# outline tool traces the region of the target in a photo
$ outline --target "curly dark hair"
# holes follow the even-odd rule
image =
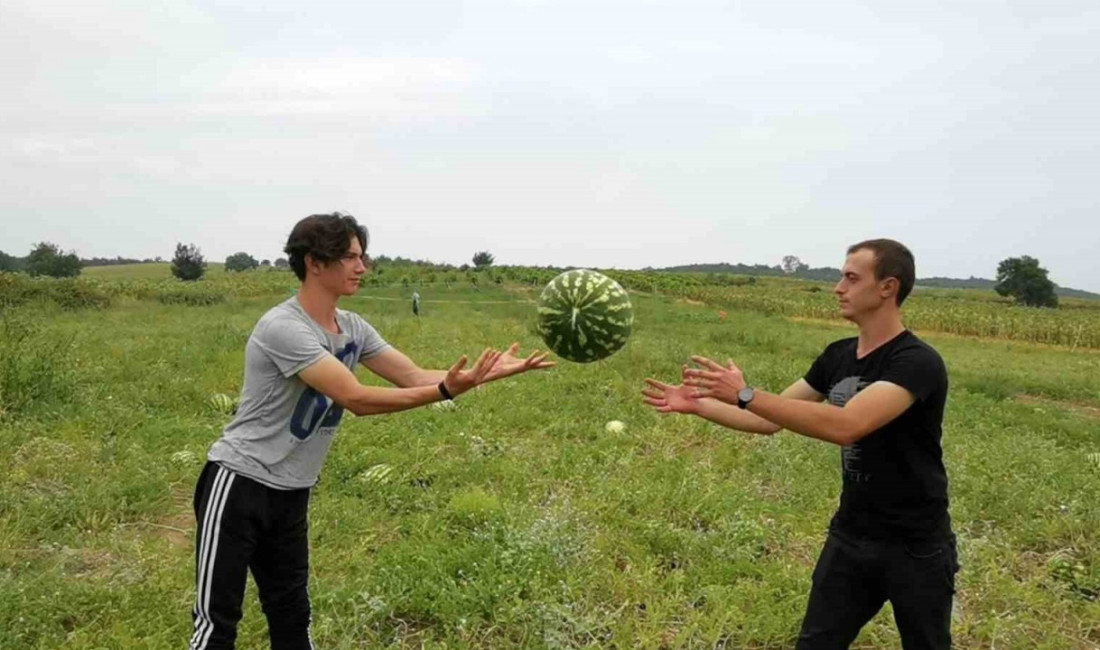
[[[306,275],[306,256],[310,255],[315,260],[326,265],[341,259],[349,251],[351,234],[357,237],[365,257],[369,241],[369,234],[367,228],[350,215],[338,212],[328,214],[313,214],[299,221],[292,230],[284,250],[288,257],[288,263],[300,280],[304,280]]]

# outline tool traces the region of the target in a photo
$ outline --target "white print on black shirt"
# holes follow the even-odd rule
[[[872,477],[870,473],[863,471],[861,442],[857,440],[854,444],[842,446],[842,469],[845,480],[860,483],[869,483]],[[830,404],[843,408],[851,398],[871,383],[862,381],[860,376],[851,376],[842,380],[833,386],[828,395],[828,400]]]

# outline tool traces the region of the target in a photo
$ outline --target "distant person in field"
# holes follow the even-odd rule
[[[237,414],[210,449],[195,491],[197,599],[193,609],[192,650],[234,647],[248,571],[253,575],[267,620],[273,650],[311,649],[311,609],[308,591],[308,502],[345,409],[358,416],[391,413],[457,397],[483,383],[554,365],[540,352],[520,359],[516,343],[505,352],[486,348],[470,368],[464,355],[448,370],[425,370],[389,344],[358,314],[336,308],[340,297],[354,294],[366,270],[367,231],[352,216],[337,214],[312,215],[296,223],[285,247],[290,265],[301,282],[298,293],[262,315],[246,344],[243,388]],[[352,371],[360,363],[398,388],[367,387],[359,383]]]
[[[693,355],[697,368],[684,367],[680,386],[648,380],[643,399],[662,413],[690,413],[739,431],[771,435],[783,429],[841,446],[842,495],[812,577],[812,587],[796,648],[800,650],[848,648],[862,627],[890,600],[905,650],[951,647],[950,622],[958,553],[948,511],[948,481],[942,457],[941,436],[948,382],[945,365],[936,351],[904,327],[899,309],[914,285],[915,272],[912,252],[896,241],[881,239],[856,243],[848,251],[842,277],[834,289],[842,316],[859,326],[859,336],[832,342],[816,359],[805,376],[777,395],[752,388],[744,372],[731,360],[724,365]]]

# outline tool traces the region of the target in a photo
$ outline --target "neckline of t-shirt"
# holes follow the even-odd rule
[[[300,302],[297,295],[293,295],[290,299],[293,303],[296,309],[316,328],[328,336],[345,337],[349,336],[341,325],[339,319],[341,310],[337,307],[334,319],[339,331],[334,333],[328,330],[322,325],[316,321],[305,311]]]
[[[904,328],[901,332],[872,350],[862,357],[858,356],[858,346],[859,340],[857,336],[855,342],[856,344],[854,348],[853,355],[857,362],[863,362],[870,358],[881,350],[886,348],[911,331],[906,328]]]

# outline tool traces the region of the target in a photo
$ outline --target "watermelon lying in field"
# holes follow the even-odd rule
[[[549,348],[565,359],[583,363],[606,358],[624,346],[632,331],[633,313],[628,294],[617,282],[595,271],[579,269],[565,272],[554,278],[543,290],[539,297],[537,330]]]

